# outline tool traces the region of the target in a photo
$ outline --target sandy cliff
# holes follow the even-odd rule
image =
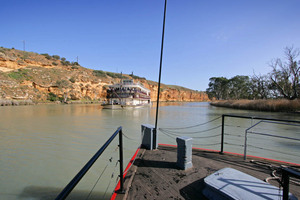
[[[46,54],[41,55],[36,53],[28,52],[13,49],[1,48],[0,49],[0,99],[31,99],[37,101],[47,101],[51,95],[61,99],[65,97],[72,100],[105,100],[107,85],[113,84],[119,82],[121,75],[116,73],[106,72],[88,69],[81,66],[74,62],[66,61],[58,56],[50,56]],[[178,86],[173,86],[161,85],[161,101],[208,101],[208,97],[204,92],[200,92],[188,89]],[[123,78],[133,78],[142,83],[151,91],[151,98],[154,102],[157,97],[157,93],[158,87],[156,82],[151,81],[135,76],[123,75]]]

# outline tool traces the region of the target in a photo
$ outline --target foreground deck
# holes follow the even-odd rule
[[[150,151],[142,149],[139,152],[133,166],[129,170],[125,178],[125,185],[126,193],[123,195],[118,194],[116,199],[201,199],[207,199],[201,194],[204,187],[204,178],[209,175],[218,170],[226,167],[230,167],[253,176],[259,179],[263,180],[268,177],[270,177],[273,170],[269,167],[263,164],[253,163],[249,161],[244,161],[242,157],[237,155],[225,154],[221,155],[217,152],[214,152],[198,150],[193,149],[193,168],[186,170],[187,171],[181,170],[176,167],[177,155],[177,149],[173,147],[163,146],[159,146],[159,150]],[[290,192],[300,199],[300,186],[292,183],[290,185]],[[271,180],[270,183],[278,187],[279,187],[279,183],[275,180]],[[280,166],[281,163],[267,162],[272,166]]]

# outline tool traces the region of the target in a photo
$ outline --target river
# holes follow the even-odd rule
[[[124,142],[124,155],[126,164],[141,142],[141,124],[154,124],[155,118],[155,106],[138,109],[118,110],[103,110],[100,105],[86,104],[79,105],[47,105],[8,107],[0,107],[1,118],[0,127],[0,199],[53,199],[105,142],[120,125],[125,135]],[[220,150],[221,114],[229,114],[246,115],[295,120],[300,121],[300,115],[292,114],[274,113],[247,111],[213,107],[206,103],[198,103],[162,103],[160,108],[158,125],[161,129],[159,133],[159,143],[176,144],[175,135],[187,135],[193,138],[193,146],[203,148]],[[110,197],[112,190],[116,186],[118,167],[118,155],[117,142],[116,138],[71,194],[71,199],[106,199]],[[295,163],[300,163],[300,141],[281,140],[254,135],[248,139],[249,146],[247,152],[248,154],[282,160]],[[258,121],[228,118],[225,122],[225,143],[224,150],[239,153],[243,153],[245,129],[256,123]],[[252,129],[255,132],[264,132],[270,134],[277,134],[300,139],[300,126],[290,126],[283,124],[262,123]],[[183,129],[192,126],[191,128]]]

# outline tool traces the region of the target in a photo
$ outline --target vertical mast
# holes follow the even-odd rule
[[[159,102],[160,90],[161,74],[162,65],[163,51],[164,40],[165,24],[166,12],[167,0],[165,0],[164,9],[163,27],[162,34],[161,51],[160,60],[159,77],[158,84],[157,102],[156,111],[155,129],[154,130],[156,133],[157,129],[158,116]]]

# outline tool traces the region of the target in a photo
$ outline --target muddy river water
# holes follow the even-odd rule
[[[105,142],[120,125],[125,135],[124,142],[124,155],[126,164],[141,142],[141,124],[155,124],[155,106],[137,109],[117,110],[103,110],[100,105],[47,105],[8,107],[0,107],[0,199],[53,199]],[[220,150],[221,114],[251,115],[271,118],[295,120],[300,121],[300,115],[292,114],[245,111],[213,107],[206,103],[196,103],[162,103],[160,108],[158,124],[159,130],[159,143],[176,144],[175,137],[183,135],[192,137],[194,147]],[[110,146],[73,191],[73,199],[93,199],[98,198],[105,199],[109,198],[117,180],[118,164],[118,157],[117,140],[114,140]],[[256,135],[249,135],[247,154],[271,158],[300,164],[300,142]],[[224,150],[243,154],[244,137],[246,129],[258,122],[257,120],[249,120],[234,118],[225,118],[225,139]],[[263,122],[252,128],[252,132],[284,136],[294,138],[300,138],[300,126]]]

